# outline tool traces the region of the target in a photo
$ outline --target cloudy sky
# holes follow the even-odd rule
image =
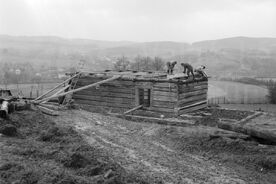
[[[0,0],[0,34],[19,35],[47,35],[60,36],[68,38],[85,38],[101,40],[106,40],[153,41],[177,41],[192,42],[202,40],[239,36],[262,37],[276,37],[276,0]]]

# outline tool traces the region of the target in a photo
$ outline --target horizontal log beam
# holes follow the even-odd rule
[[[85,76],[85,79],[89,79],[89,77],[92,79],[98,79],[103,80],[107,79],[107,78],[112,76],[116,76],[120,75],[120,81],[126,81],[141,82],[145,82],[162,83],[166,83],[183,84],[191,84],[205,81],[209,81],[208,80],[207,78],[195,78],[194,80],[192,79],[182,80],[184,79],[176,79],[158,78],[154,77],[150,78],[141,77],[129,76],[117,74],[112,75],[99,77],[97,76]]]
[[[135,90],[132,88],[128,88],[112,87],[105,87],[101,86],[98,88],[93,88],[95,87],[90,88],[80,91],[81,92],[86,91],[84,92],[99,93],[104,92],[117,93],[132,94],[134,94]]]
[[[203,89],[205,90],[200,90],[191,92],[187,92],[185,93],[179,94],[179,100],[185,99],[191,97],[201,95],[207,94],[208,90],[207,92],[207,89]]]
[[[75,99],[75,101],[73,101],[77,104],[84,105],[92,105],[96,107],[98,106],[100,107],[104,107],[121,108],[128,109],[136,106],[135,105],[134,103],[129,104],[131,103],[124,104],[126,103],[117,103],[109,102],[97,101],[87,100]]]
[[[163,96],[157,95],[153,95],[152,99],[154,100],[161,101],[173,102],[177,102],[178,101],[177,97]]]
[[[73,98],[74,98],[79,95],[89,96],[94,97],[106,97],[123,98],[128,98],[133,99],[135,98],[135,94],[133,93],[122,93],[106,92],[101,92],[97,91],[93,92],[84,90],[85,91],[80,91],[76,93],[73,94]]]
[[[133,102],[135,100],[130,98],[114,97],[110,97],[98,96],[82,95],[73,95],[73,99],[77,99],[86,100],[90,101],[88,100],[103,102],[107,102],[122,103],[129,104]]]
[[[184,93],[197,91],[204,90],[208,90],[208,86],[207,85],[205,86],[198,86],[190,88],[184,89],[186,90],[179,91],[179,94],[183,94]]]
[[[161,87],[154,87],[152,88],[154,91],[169,92],[178,93],[178,89],[176,88]]]
[[[155,96],[161,96],[170,97],[177,98],[178,94],[175,92],[166,92],[153,90],[152,94]]]
[[[101,85],[104,86],[126,86],[126,87],[130,86],[134,86],[135,84],[134,82],[130,81],[126,81],[114,80],[114,81],[103,84]],[[102,80],[96,79],[98,80],[93,79],[95,80],[89,79],[91,80],[87,79],[79,79],[76,85],[79,86],[83,86],[88,85],[92,83],[95,83],[100,81]]]
[[[206,101],[207,99],[207,94],[202,94],[204,95],[193,96],[182,100],[178,101],[178,106],[182,106],[180,105],[188,102],[197,101],[201,101],[205,99]]]
[[[177,104],[176,107],[180,108],[186,106],[196,103],[202,101],[206,100],[204,97],[203,99],[199,99],[184,103],[180,104]]]
[[[188,109],[199,105],[206,104],[207,104],[207,100],[203,100],[203,101],[196,102],[189,105],[188,105],[178,108],[178,110]]]

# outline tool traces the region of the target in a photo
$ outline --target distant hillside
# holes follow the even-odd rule
[[[82,39],[67,39],[59,37],[51,36],[18,36],[0,35],[0,48],[7,48],[11,47],[16,48],[25,47],[36,48],[41,47],[45,48],[53,46],[56,47],[84,47],[92,49],[100,49],[112,47],[117,47],[129,45],[135,42],[123,41],[102,41],[98,40]]]
[[[196,42],[192,44],[193,47],[199,49],[211,50],[228,49],[247,50],[251,49],[255,50],[269,50],[276,49],[276,38],[259,38],[241,37],[235,37],[231,38],[228,38],[215,40],[211,40]]]
[[[84,58],[92,69],[108,69],[112,68],[114,62],[118,56],[125,56],[132,62],[137,55],[154,57],[157,56],[162,57],[164,61],[175,59],[181,62],[188,62],[195,66],[202,64],[207,66],[208,70],[212,76],[218,75],[219,76],[237,77],[242,76],[275,76],[276,66],[276,38],[261,38],[237,37],[197,42],[190,44],[179,42],[164,41],[148,42],[114,41],[105,41],[86,39],[68,39],[50,36],[16,36],[0,35],[0,63],[23,63],[27,62],[37,67],[44,65],[62,67],[69,67],[76,66],[79,60]],[[177,68],[181,69],[180,64]]]
[[[151,56],[161,56],[166,57],[181,54],[185,52],[190,46],[189,44],[185,43],[177,42],[161,41],[159,42],[150,42],[138,43],[134,43],[130,45],[118,47],[104,49],[101,53],[103,54],[110,55],[124,55],[132,57],[134,57],[138,55]]]

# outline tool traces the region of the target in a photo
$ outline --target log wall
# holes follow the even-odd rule
[[[170,113],[174,113],[177,104],[178,92],[178,88],[177,84],[171,83],[154,83],[152,86],[152,105],[150,109],[150,110],[158,112]]]
[[[73,94],[73,98],[77,104],[90,106],[97,107],[107,108],[130,109],[140,105],[139,100],[139,89],[150,89],[150,106],[143,108],[146,110],[163,113],[171,113],[177,115],[185,113],[191,111],[203,108],[207,106],[207,99],[208,81],[197,82],[186,84],[181,84],[166,82],[143,82],[127,80],[115,80],[101,85],[97,88],[93,87],[77,92]],[[75,88],[77,88],[94,83],[105,79],[97,77],[89,76],[78,78]],[[71,84],[74,85],[74,82]]]
[[[77,92],[73,94],[73,98],[76,103],[80,105],[92,106],[102,108],[107,108],[130,109],[134,107],[135,107],[135,93],[134,86],[135,88],[135,83],[131,81],[120,81],[117,80],[102,84],[98,87],[96,88],[94,87],[90,88]],[[86,77],[82,77],[79,79],[77,81],[75,88],[77,88],[97,82],[102,80],[104,79],[88,76]],[[71,85],[74,85],[74,81],[73,84]]]
[[[198,82],[186,84],[182,84],[178,86],[178,92],[177,109],[177,113],[178,115],[189,112],[201,109],[207,107],[207,99],[208,85],[208,81],[200,81],[202,82]]]

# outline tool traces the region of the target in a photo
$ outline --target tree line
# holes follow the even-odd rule
[[[115,62],[113,67],[114,67],[115,70],[119,70],[123,71],[126,70],[145,71],[163,71],[165,68],[165,62],[162,58],[158,57],[154,57],[154,58],[147,56],[139,56],[139,55],[134,58],[135,59],[130,60],[128,57],[124,56],[118,57]]]

